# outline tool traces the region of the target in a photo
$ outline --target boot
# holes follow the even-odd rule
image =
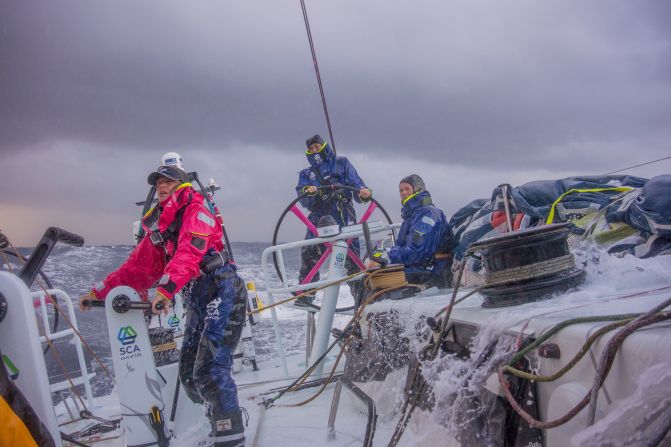
[[[244,428],[242,417],[242,413],[240,409],[227,412],[223,412],[213,411],[211,417],[213,436],[213,446],[218,447],[242,447],[245,445]]]
[[[313,303],[315,299],[315,294],[313,293],[307,293],[301,297],[297,298],[294,302],[294,306],[310,308]]]

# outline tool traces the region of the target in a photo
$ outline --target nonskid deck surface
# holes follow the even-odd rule
[[[249,414],[249,424],[245,432],[247,445],[263,446],[268,445],[309,445],[300,443],[310,439],[319,439],[317,433],[322,432],[326,441],[328,415],[334,384],[329,385],[323,393],[316,399],[304,406],[293,408],[283,406],[303,401],[319,391],[320,387],[313,387],[298,391],[287,393],[275,403],[277,405],[266,410],[262,400],[274,397],[280,389],[293,383],[306,369],[305,356],[300,354],[287,355],[287,365],[289,372],[288,380],[278,359],[259,363],[259,371],[244,370],[234,375],[238,389],[240,405],[246,409]],[[337,347],[326,358],[323,377],[327,377],[331,371],[339,351]],[[336,374],[342,372],[343,362],[336,368]],[[316,379],[311,376],[308,380]]]
[[[329,430],[327,425],[333,392],[336,385],[332,384],[327,387],[325,391],[307,405],[298,407],[288,407],[284,406],[301,402],[311,397],[317,392],[317,388],[306,389],[288,394],[279,401],[277,406],[266,409],[262,406],[251,407],[250,416],[255,420],[248,429],[248,445],[257,446],[301,446],[328,445],[339,446],[362,445],[366,422],[365,414],[352,413],[348,408],[341,408],[336,425],[336,437],[333,442],[329,442]]]
[[[292,416],[288,418],[284,414],[289,409],[279,406],[266,411],[263,405],[263,399],[275,396],[276,390],[289,385],[305,371],[305,356],[299,354],[287,355],[287,363],[289,374],[288,379],[278,359],[258,363],[259,371],[246,368],[233,375],[238,387],[240,405],[246,409],[249,415],[249,423],[245,433],[248,445],[295,445],[290,442],[291,437],[287,438],[286,444],[275,441],[266,443],[255,441],[255,433],[268,433],[264,423],[279,419],[288,421],[296,416],[296,420],[313,421],[303,425],[309,427],[314,423],[312,430],[326,430],[331,397],[334,385],[329,385],[319,398],[309,404],[291,412]],[[207,445],[210,426],[204,407],[198,407],[197,414],[182,414],[178,408],[177,415],[187,418],[190,422],[181,427],[179,420],[172,424],[168,420],[170,416],[170,408],[164,409],[164,416],[169,427],[175,427],[171,441],[171,447],[187,447],[197,445]],[[96,407],[88,409],[96,416],[111,420],[118,419],[121,412],[117,393],[114,391],[108,395],[96,397]],[[120,431],[117,430],[90,437],[83,441],[96,441],[97,446],[116,446],[121,445]],[[277,405],[292,403],[309,397],[320,388],[317,387],[286,394]],[[98,422],[93,420],[84,420],[61,426],[63,432],[72,433],[85,429]],[[339,352],[337,346],[332,353],[327,356],[323,376],[329,375]],[[61,402],[54,407],[59,421],[63,423],[70,420],[65,404]],[[174,367],[161,372],[169,383],[174,376]],[[73,409],[74,405],[70,397],[67,404]],[[342,363],[336,371],[336,375],[342,372]],[[298,428],[289,424],[295,434]],[[339,414],[344,420],[346,416]],[[315,417],[308,418],[308,414]]]
[[[262,406],[246,405],[250,415],[250,424],[246,434],[248,446],[284,446],[311,447],[317,445],[326,445],[334,447],[361,446],[364,441],[368,417],[366,405],[356,398],[343,387],[332,436],[328,424],[331,405],[336,385],[332,383],[315,399],[306,405],[295,407],[290,405],[303,402],[313,396],[319,388],[312,388],[286,394],[274,407],[266,409]],[[356,384],[379,402],[377,406],[378,418],[374,434],[373,445],[386,445],[391,437],[398,419],[398,410],[402,402],[403,395],[402,387],[389,394],[390,383],[377,382],[365,384],[361,383]],[[444,446],[450,439],[449,433],[441,427],[426,432],[425,427],[434,425],[431,414],[418,411],[413,416],[407,429],[407,437],[399,443],[400,447],[408,447],[433,443]],[[408,368],[395,372],[391,382],[395,384],[404,380]],[[256,401],[258,397],[250,394],[251,401]],[[241,397],[247,393],[242,390]]]

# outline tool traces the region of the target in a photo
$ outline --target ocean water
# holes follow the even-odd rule
[[[113,371],[106,320],[103,310],[98,308],[85,312],[79,311],[77,304],[80,297],[88,292],[92,286],[123,263],[133,249],[131,245],[74,247],[59,245],[54,248],[42,270],[56,288],[64,290],[72,299],[76,308],[79,330],[90,347],[109,370]],[[231,243],[239,274],[245,282],[254,281],[260,298],[267,302],[266,285],[260,263],[262,252],[270,243]],[[305,352],[305,312],[281,305],[278,311],[284,336],[285,353]],[[66,380],[66,376],[61,365],[65,364],[68,370],[74,370],[78,367],[74,347],[69,341],[59,341],[55,343],[58,353],[48,351],[45,357],[52,382]],[[271,317],[256,318],[257,324],[252,327],[257,359],[263,360],[275,357],[276,343]],[[97,375],[92,380],[94,395],[108,394],[112,387],[112,381],[86,348],[84,348],[87,364]],[[298,250],[285,253],[285,265],[289,278],[297,278],[300,262]],[[344,286],[341,290],[342,306],[352,304],[352,297]],[[280,286],[279,277],[273,273],[270,283],[275,287]],[[58,326],[59,330],[69,327],[61,316]],[[50,325],[54,320],[53,308],[49,305]],[[12,269],[20,268],[20,263],[12,259]],[[23,255],[30,255],[31,249],[20,249]],[[343,324],[344,320],[337,317],[337,324]],[[276,300],[287,296],[276,296]],[[32,290],[40,290],[35,285]]]

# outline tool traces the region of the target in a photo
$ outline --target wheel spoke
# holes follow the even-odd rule
[[[371,201],[371,202],[367,209],[360,220],[359,223],[360,224],[367,221],[377,207],[377,203],[375,201]]]
[[[365,270],[365,266],[357,254],[352,249],[348,249],[348,255],[352,260],[360,269],[361,270]]]
[[[306,277],[299,283],[301,284],[310,283],[314,277],[321,267],[332,251],[332,247],[329,245],[324,252],[320,258],[310,271]]]
[[[311,222],[309,220],[301,210],[294,204],[291,208],[290,210],[300,221],[306,225],[306,227],[314,234],[312,235],[318,236],[318,231],[315,225]]]

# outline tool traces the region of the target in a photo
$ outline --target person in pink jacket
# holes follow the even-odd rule
[[[173,296],[193,280],[185,295],[188,311],[180,360],[180,379],[191,399],[196,402],[208,402],[215,447],[244,446],[244,427],[238,401],[237,388],[231,376],[232,356],[238,344],[246,315],[247,291],[243,280],[237,275],[235,265],[228,261],[223,241],[223,231],[204,199],[186,180],[186,173],[175,166],[162,166],[148,176],[148,184],[156,186],[159,203],[141,219],[146,235],[123,264],[89,292],[91,299],[103,299],[112,288],[122,285],[131,287],[147,297],[147,290],[156,284],[156,290],[151,301],[153,313],[167,312]]]

